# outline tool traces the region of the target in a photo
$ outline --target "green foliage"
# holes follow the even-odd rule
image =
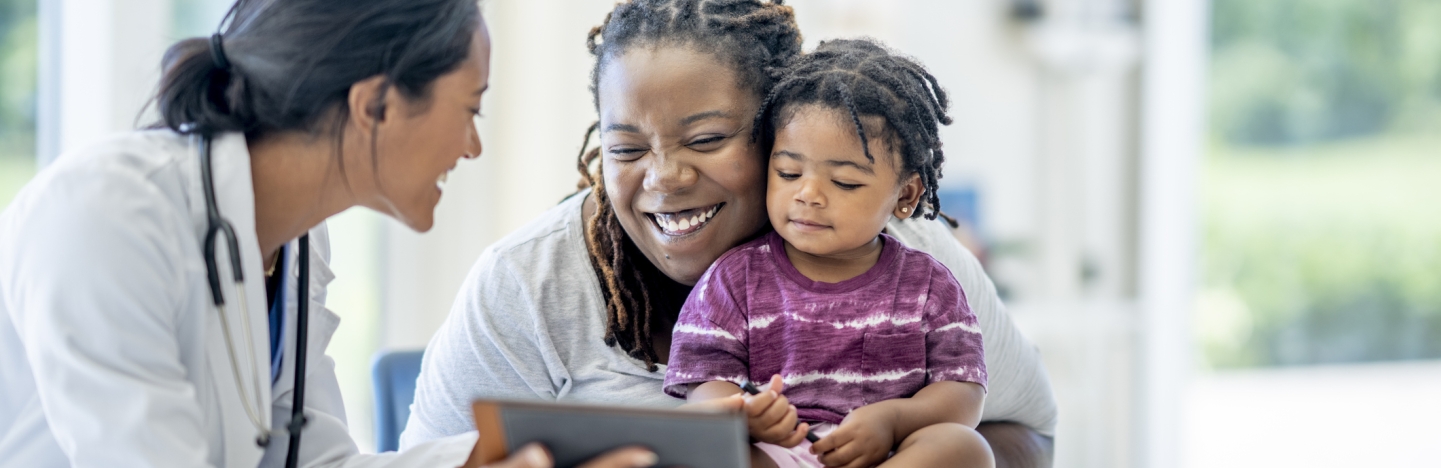
[[[1244,367],[1409,359],[1441,359],[1441,216],[1435,205],[1441,196],[1441,96],[1441,0],[1214,0],[1209,98],[1212,145],[1203,176],[1204,231],[1202,286],[1197,305],[1196,326],[1206,362],[1213,367]]]
[[[1206,360],[1217,368],[1409,359],[1441,358],[1441,220],[1434,201],[1441,200],[1441,158],[1437,158],[1441,135],[1403,137],[1390,136],[1293,149],[1216,147],[1205,165],[1203,287],[1196,320]]]
[[[33,158],[36,109],[36,91],[38,64],[38,24],[36,18],[37,0],[0,0],[0,159],[13,158]]]
[[[1441,0],[1215,0],[1213,4],[1211,96],[1211,125],[1218,138],[1234,145],[1285,145],[1321,142],[1367,135],[1397,129],[1440,131],[1441,107]]]

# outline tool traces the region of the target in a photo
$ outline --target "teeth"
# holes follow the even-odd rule
[[[686,231],[697,227],[703,224],[715,216],[719,208],[719,204],[705,212],[693,215],[690,217],[677,220],[671,218],[675,215],[662,214],[658,213],[653,215],[655,222],[663,229],[669,232],[677,232]]]

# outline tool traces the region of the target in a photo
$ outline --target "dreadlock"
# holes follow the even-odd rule
[[[845,111],[855,127],[867,159],[874,163],[868,144],[869,140],[861,116],[878,116],[884,118],[885,128],[871,130],[901,155],[901,175],[919,174],[924,185],[923,204],[911,215],[935,219],[938,214],[955,226],[955,221],[941,213],[937,189],[944,157],[939,136],[939,125],[949,125],[953,120],[947,115],[948,97],[932,74],[913,59],[900,55],[869,39],[823,41],[816,50],[797,59],[792,67],[785,72],[763,101],[753,127],[753,135],[765,148],[773,144],[775,129],[784,124],[800,106],[813,105]]]
[[[592,99],[599,112],[598,84],[602,71],[613,59],[632,47],[643,45],[678,46],[713,55],[736,71],[741,88],[763,97],[787,64],[801,52],[801,37],[792,9],[778,0],[630,0],[619,3],[587,37],[587,47],[596,60],[591,76]],[[652,324],[658,319],[677,316],[689,288],[666,277],[640,253],[623,229],[606,192],[598,164],[600,148],[586,149],[599,122],[588,128],[576,166],[581,175],[580,188],[591,187],[596,209],[586,224],[586,238],[590,261],[600,279],[607,310],[607,329],[604,339],[607,346],[616,346],[645,363],[649,371],[656,372],[658,359],[652,340]]]

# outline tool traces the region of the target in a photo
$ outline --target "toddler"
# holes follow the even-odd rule
[[[763,103],[755,126],[761,145],[771,148],[766,205],[774,231],[725,253],[701,278],[684,305],[675,329],[664,391],[692,401],[733,396],[746,381],[769,382],[745,402],[750,433],[757,442],[752,452],[752,466],[994,466],[990,450],[977,431],[987,380],[979,327],[960,286],[946,267],[927,254],[906,247],[882,231],[891,217],[935,217],[939,207],[935,191],[943,160],[938,133],[939,124],[949,124],[946,95],[922,66],[869,40],[826,41],[791,67]],[[821,438],[813,444],[804,439],[810,430]]]

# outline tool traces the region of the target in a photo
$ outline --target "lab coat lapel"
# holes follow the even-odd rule
[[[226,318],[238,366],[232,366],[220,315],[210,309],[212,319],[208,331],[207,353],[223,423],[225,443],[224,450],[225,466],[257,466],[264,450],[255,443],[256,431],[243,405],[259,406],[254,409],[264,426],[271,427],[271,390],[269,370],[269,336],[263,275],[256,231],[249,155],[243,134],[231,133],[215,137],[212,152],[212,167],[217,204],[220,214],[232,224],[239,244],[241,262],[245,280],[245,301],[236,296],[226,249],[223,242],[217,239],[216,253],[220,268],[227,309]],[[199,171],[199,137],[191,139],[194,156],[191,213],[199,221],[201,243],[204,239],[206,220],[204,201]],[[240,314],[249,316],[249,333],[244,332],[247,321]],[[240,385],[245,387],[245,395],[239,392]],[[285,434],[272,434],[273,439]]]
[[[307,342],[308,359],[315,359],[324,353],[330,338],[339,323],[339,318],[325,308],[324,304],[326,287],[335,278],[325,254],[328,249],[328,229],[323,224],[310,231],[310,279],[306,298],[309,302],[309,336]],[[295,355],[295,332],[297,328],[298,294],[293,293],[299,289],[291,289],[291,293],[286,295],[286,321],[283,346],[285,354],[282,359],[281,372],[274,386],[274,394],[285,398],[294,386],[294,360],[290,358]],[[287,280],[290,288],[298,288],[299,255],[291,255],[286,266],[289,276]],[[299,254],[299,239],[288,243],[288,251]],[[281,406],[288,406],[288,400]],[[280,415],[283,419],[289,415]]]

